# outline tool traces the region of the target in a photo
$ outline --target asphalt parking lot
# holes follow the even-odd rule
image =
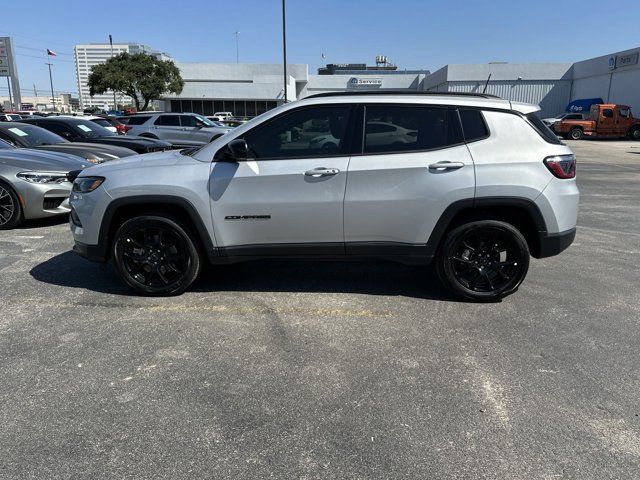
[[[579,157],[578,174],[582,196],[577,241],[561,256],[532,262],[528,278],[518,293],[495,305],[455,302],[437,285],[428,269],[383,263],[259,263],[213,268],[185,295],[168,299],[133,297],[109,268],[85,261],[70,252],[71,238],[64,221],[32,222],[20,229],[0,234],[0,479],[115,478],[284,478],[632,479],[640,474],[640,141],[581,142],[569,142]]]

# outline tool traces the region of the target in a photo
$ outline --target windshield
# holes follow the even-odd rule
[[[104,137],[115,136],[116,134],[97,124],[89,121],[79,120],[70,124],[74,130],[78,133],[84,138],[99,138]]]
[[[30,147],[63,143],[68,141],[54,133],[40,127],[23,123],[20,124],[13,127],[6,128],[6,132],[13,137],[21,144]]]
[[[195,117],[204,124],[208,127],[217,127],[218,125],[205,117],[197,114],[194,114]]]

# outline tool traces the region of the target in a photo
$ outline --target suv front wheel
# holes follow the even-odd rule
[[[526,240],[518,230],[508,223],[492,220],[482,220],[468,223],[455,228],[446,235],[443,246],[438,253],[437,264],[438,273],[443,283],[456,295],[473,301],[496,301],[516,291],[524,279],[528,270],[530,254]]]
[[[124,282],[138,292],[147,295],[163,296],[180,294],[186,290],[197,277],[201,268],[201,259],[197,248],[186,229],[171,219],[162,216],[147,215],[131,218],[121,225],[114,237],[112,256],[117,272]]]

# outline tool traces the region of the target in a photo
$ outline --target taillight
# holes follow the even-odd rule
[[[576,172],[576,157],[571,153],[570,155],[561,155],[548,157],[543,160],[544,164],[555,177],[562,179],[568,179],[575,178]]]
[[[116,127],[120,133],[125,134],[130,130],[132,129],[132,127],[127,125],[123,125],[125,124],[121,125],[116,126]]]

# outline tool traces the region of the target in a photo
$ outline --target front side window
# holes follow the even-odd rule
[[[347,146],[345,140],[350,106],[317,106],[319,107],[302,108],[283,115],[245,134],[244,138],[248,145],[250,157],[259,159],[296,158],[337,155],[345,153]]]
[[[181,121],[181,125],[187,127],[196,127],[200,126],[213,127],[217,126],[214,123],[202,116],[198,115],[183,115],[180,117]]]
[[[161,115],[155,120],[154,124],[160,126],[180,126],[180,116],[176,115]]]
[[[462,142],[461,134],[458,121],[453,115],[454,111],[447,108],[427,106],[366,106],[363,153],[397,153],[441,148]]]
[[[630,110],[627,108],[620,108],[619,111],[620,117],[625,118],[629,118],[630,116]]]

